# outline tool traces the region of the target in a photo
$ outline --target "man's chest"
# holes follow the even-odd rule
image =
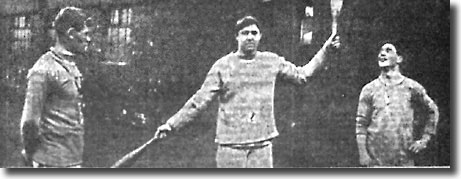
[[[83,79],[81,74],[77,68],[75,67],[68,67],[67,65],[66,69],[60,70],[57,71],[52,77],[52,86],[51,95],[58,97],[63,100],[68,100],[81,99],[82,97],[81,91],[82,85],[81,87],[82,81]]]
[[[243,61],[237,61],[230,64],[222,76],[222,80],[224,85],[231,89],[238,90],[256,90],[260,89],[269,88],[275,84],[276,75],[277,75],[274,64],[268,62],[260,61],[245,62]]]
[[[373,95],[372,94],[373,105],[375,109],[380,109],[391,108],[394,110],[403,110],[407,109],[411,107],[412,99],[412,94],[411,90],[407,87],[403,85],[397,85],[393,86],[380,86],[375,89]]]

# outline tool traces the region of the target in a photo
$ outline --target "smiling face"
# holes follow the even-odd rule
[[[252,25],[247,26],[238,31],[236,38],[238,42],[238,51],[246,55],[253,54],[257,51],[257,48],[259,44],[260,38],[261,40],[262,35],[257,25],[256,24],[252,24]]]
[[[396,66],[400,63],[402,62],[402,58],[397,53],[396,47],[393,44],[387,43],[382,46],[380,51],[378,55],[378,63],[379,67],[392,67]]]

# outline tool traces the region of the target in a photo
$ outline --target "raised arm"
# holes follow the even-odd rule
[[[42,114],[45,100],[48,88],[47,83],[46,72],[42,71],[30,71],[28,75],[28,81],[24,106],[21,119],[20,127],[21,135],[24,147],[24,151],[27,158],[31,156],[36,150],[38,144],[39,128],[39,124]]]
[[[302,83],[306,82],[307,78],[313,76],[318,69],[323,65],[327,57],[327,53],[334,48],[338,48],[340,44],[339,40],[339,36],[336,36],[336,34],[332,34],[324,44],[322,47],[310,61],[309,63],[301,67],[298,67],[290,62],[286,61],[282,59],[280,74],[286,79],[291,80],[297,83]]]

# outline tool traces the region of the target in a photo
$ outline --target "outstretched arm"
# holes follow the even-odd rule
[[[336,36],[336,34],[332,34],[324,44],[322,47],[310,61],[309,63],[301,67],[298,67],[290,62],[282,60],[280,73],[284,78],[297,82],[295,83],[302,83],[306,82],[307,78],[313,76],[318,69],[322,67],[326,58],[328,52],[335,48],[339,48],[340,45],[339,36]]]
[[[222,92],[222,86],[221,75],[219,71],[220,65],[215,64],[211,69],[207,75],[205,80],[201,87],[185,104],[182,108],[162,125],[158,128],[155,135],[160,138],[166,137],[167,133],[174,129],[178,129],[194,119],[199,115],[201,111],[205,110],[208,106],[214,99],[216,95]]]

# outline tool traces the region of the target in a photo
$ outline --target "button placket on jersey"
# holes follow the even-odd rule
[[[385,105],[384,109],[385,107],[385,111],[387,115],[387,116],[391,118],[390,106],[391,102],[389,94],[390,88],[389,90],[390,86],[388,84],[384,83],[384,97],[383,95],[384,99]]]

